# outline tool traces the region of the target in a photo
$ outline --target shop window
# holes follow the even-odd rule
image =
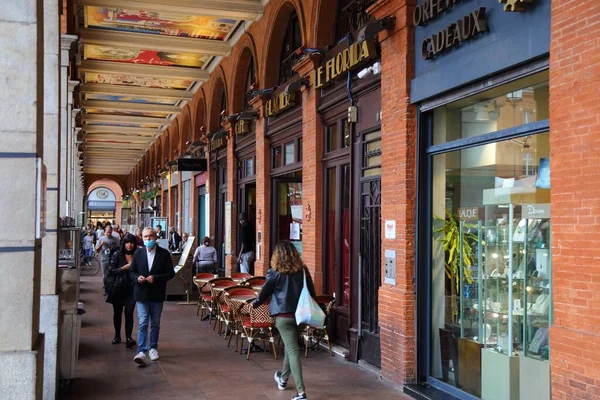
[[[244,179],[252,176],[255,174],[254,167],[254,157],[251,157],[244,160],[239,161],[238,166],[238,178],[240,179]]]
[[[350,146],[351,142],[351,138],[350,127],[347,119],[343,119],[340,124],[341,132],[342,148],[347,148]]]
[[[296,74],[293,70],[294,65],[298,59],[298,57],[295,52],[298,48],[302,47],[302,40],[299,22],[297,13],[294,11],[290,16],[285,32],[281,53],[280,63],[278,84],[281,85],[289,80]]]
[[[282,147],[278,146],[272,149],[272,167],[273,169],[278,168],[282,166],[282,161],[281,148]]]
[[[364,136],[363,153],[363,177],[368,176],[381,175],[382,148],[381,150],[381,135],[380,131],[369,133]]]
[[[249,102],[251,98],[251,87],[256,81],[254,63],[252,56],[250,59],[245,81],[245,88],[244,101],[243,110],[247,110],[251,109]]]
[[[247,159],[245,164],[246,166],[246,177],[252,176],[255,174],[254,169],[254,158],[252,157],[248,159]]]
[[[284,146],[285,154],[284,161],[284,165],[287,165],[292,164],[296,161],[295,146],[294,142],[290,142],[292,143],[289,143]]]
[[[435,109],[434,116],[434,122],[444,121],[445,134],[434,136],[433,144],[440,144],[460,139],[471,138],[488,133],[516,127],[525,124],[547,119],[548,99],[549,88],[546,76],[541,75],[492,90],[480,96],[475,96],[451,103],[445,106]]]
[[[353,32],[357,30],[373,18],[367,13],[367,9],[377,1],[375,0],[338,0],[337,14],[336,18],[334,43],[337,43],[346,37],[349,32]]]
[[[298,162],[300,162],[302,161],[303,153],[303,146],[302,148],[303,143],[302,138],[299,138],[298,141]]]
[[[327,125],[325,129],[325,152],[327,153],[335,151],[346,148],[350,146],[351,139],[350,134],[350,128],[348,125],[347,119],[344,119],[328,125]]]
[[[549,328],[552,323],[552,274],[549,160],[550,154],[549,133],[526,124],[548,118],[548,85],[544,82],[533,82],[537,75],[435,109],[426,116],[432,123],[428,161],[431,169],[427,174],[430,196],[427,201],[432,223],[428,229],[429,266],[427,291],[431,305],[427,319],[431,323],[430,340],[430,373],[433,378],[482,398],[492,398],[482,381],[512,374],[510,357],[527,360],[527,368],[547,371],[550,353]],[[520,380],[520,386],[531,384]]]
[[[326,131],[326,141],[327,139],[326,148],[326,152],[331,152],[339,149],[339,141],[338,126],[337,122],[327,126]]]

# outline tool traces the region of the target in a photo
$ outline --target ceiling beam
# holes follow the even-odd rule
[[[162,129],[154,128],[143,128],[129,127],[115,126],[117,127],[109,126],[86,126],[82,129],[87,133],[117,133],[115,134],[123,133],[127,133],[141,135],[149,137],[159,135],[164,131]]]
[[[191,100],[195,93],[184,90],[170,89],[139,87],[135,87],[120,85],[99,84],[91,83],[86,83],[81,85],[80,86],[80,93],[92,93],[112,95],[118,95],[136,97],[142,97],[161,98],[177,100]]]
[[[102,114],[82,114],[82,122],[105,122],[126,123],[151,124],[164,125],[168,125],[172,122],[166,118],[149,117],[139,116],[118,115]]]
[[[132,75],[150,77],[157,77],[179,79],[199,81],[207,81],[210,77],[210,73],[200,69],[172,66],[148,65],[129,63],[109,61],[83,60],[78,68],[79,72],[92,72],[112,74]]]
[[[175,13],[187,15],[218,17],[240,20],[258,21],[262,16],[264,11],[261,1],[253,0],[204,0],[200,1],[178,0],[75,0],[75,3],[81,5],[114,7],[146,11],[151,11]]]
[[[231,46],[226,42],[214,40],[162,35],[151,35],[143,33],[123,32],[94,29],[81,29],[79,33],[83,44],[90,44],[112,46],[131,47],[150,50],[208,55],[215,56],[228,56],[231,52]]]
[[[182,112],[181,108],[177,106],[150,104],[120,102],[96,100],[85,100],[82,104],[82,108],[94,108],[118,111],[148,112],[163,112],[171,114],[178,114]]]

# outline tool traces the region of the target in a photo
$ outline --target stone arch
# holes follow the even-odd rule
[[[88,194],[95,188],[108,185],[113,189],[114,185],[118,186],[118,190],[113,190],[117,196],[118,201],[123,194],[128,192],[126,185],[125,177],[103,174],[97,174],[95,175],[88,175],[86,181],[85,193]]]
[[[162,136],[155,141],[156,149],[156,163],[157,171],[161,169],[163,165],[163,149]]]
[[[204,128],[204,132],[206,132],[206,109],[205,98],[203,89],[200,89],[200,94],[198,100],[196,104],[195,114],[193,126],[193,141],[199,140],[201,136],[201,128]]]
[[[163,157],[162,162],[163,166],[166,166],[166,164],[169,160],[170,148],[170,131],[168,127],[167,130],[162,134],[161,138],[163,146]]]
[[[255,80],[258,81],[258,75],[259,67],[257,61],[255,45],[250,36],[246,34],[243,38],[247,38],[241,49],[238,53],[236,59],[237,63],[234,67],[233,72],[232,88],[231,93],[232,93],[231,106],[231,113],[243,112],[244,98],[246,91],[246,80],[248,69],[251,63],[253,63],[255,74]]]
[[[181,121],[179,133],[178,138],[179,136],[178,144],[179,152],[180,154],[186,151],[190,145],[192,141],[192,130],[191,111],[191,107],[188,103],[184,108],[181,117]]]
[[[179,120],[177,117],[173,122],[169,128],[170,148],[170,152],[168,155],[168,161],[170,161],[176,157],[180,153],[179,144]]]
[[[219,69],[220,73],[215,77],[214,83],[212,89],[212,95],[210,96],[209,121],[209,132],[213,133],[220,128],[221,118],[220,118],[222,98],[225,96],[225,104],[228,104],[227,88],[226,83],[222,69]]]
[[[273,14],[273,18],[268,25],[272,29],[268,32],[266,42],[267,46],[262,64],[262,70],[260,76],[260,80],[264,85],[264,87],[272,87],[277,85],[278,81],[278,75],[272,72],[278,71],[279,67],[280,57],[284,38],[281,32],[285,30],[290,16],[295,9],[299,20],[303,46],[307,43],[305,18],[304,11],[299,1],[293,0],[282,2],[279,6],[278,10]]]
[[[338,4],[338,0],[317,0],[318,4],[312,9],[311,21],[313,21],[309,47],[322,48],[333,44]]]

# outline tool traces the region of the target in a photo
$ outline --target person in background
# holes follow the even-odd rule
[[[95,236],[96,242],[97,243],[104,234],[104,228],[103,228],[101,223],[99,221],[97,224],[97,228],[95,232]]]
[[[113,320],[115,336],[111,344],[117,344],[121,342],[121,336],[122,314],[125,313],[125,326],[126,348],[131,348],[137,344],[132,338],[133,322],[133,314],[135,306],[133,295],[133,282],[129,273],[131,263],[137,247],[135,236],[129,233],[123,237],[121,245],[120,251],[114,252],[109,263],[108,281],[112,283],[107,286],[107,302],[113,304]]]
[[[146,364],[146,352],[148,348],[148,328],[151,324],[150,334],[149,353],[151,361],[159,360],[158,345],[161,316],[166,295],[167,282],[175,276],[171,255],[167,250],[156,245],[157,234],[152,228],[148,227],[143,229],[144,249],[138,249],[134,255],[131,265],[131,276],[135,282],[134,293],[138,314],[138,352],[133,361],[141,365]]]
[[[88,230],[86,236],[84,236],[83,241],[84,258],[84,262],[88,263],[91,257],[93,256],[94,252],[94,242],[95,238],[94,237],[92,229]]]
[[[299,344],[300,334],[304,329],[304,325],[297,326],[295,318],[295,313],[303,287],[304,277],[306,278],[307,287],[312,297],[316,297],[314,286],[311,276],[295,246],[290,241],[282,241],[277,244],[271,259],[271,268],[267,271],[266,282],[258,297],[252,304],[255,309],[270,297],[270,314],[275,317],[275,323],[284,344],[285,353],[282,371],[275,371],[274,378],[280,390],[285,390],[290,373],[293,375],[296,385],[297,393],[291,400],[302,400],[307,398],[303,381]]]
[[[123,230],[121,229],[119,224],[116,224],[114,230],[114,232],[118,234],[120,238],[122,238],[124,234]]]
[[[170,228],[169,226],[169,240],[168,245],[170,250],[174,251],[179,249],[179,245],[182,240],[181,236],[176,232],[175,228],[171,226]]]
[[[186,244],[189,238],[189,234],[186,232],[185,231],[182,235],[182,240],[179,245],[179,250],[182,251]]]
[[[247,219],[247,214],[243,211],[239,216],[241,227],[241,242],[239,254],[237,261],[240,266],[240,272],[245,273],[250,273],[250,264],[253,260],[254,240],[254,230],[251,224]]]
[[[157,239],[165,239],[165,233],[162,229],[162,227],[161,225],[157,225],[156,227],[156,231]]]
[[[108,277],[108,273],[109,263],[112,251],[118,249],[119,245],[119,239],[113,236],[112,227],[108,224],[105,230],[105,235],[101,237],[97,244],[95,248],[96,252],[100,252],[100,262],[103,274],[104,280]],[[104,292],[104,296],[108,293]]]
[[[198,246],[194,254],[193,263],[196,267],[196,273],[216,273],[217,257],[217,252],[215,248],[210,245],[210,238],[206,235],[202,240],[202,244]]]
[[[136,227],[135,231],[136,243],[138,248],[144,247],[144,244],[142,236],[142,230],[140,227]]]

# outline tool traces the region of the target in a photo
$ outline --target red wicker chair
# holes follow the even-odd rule
[[[229,312],[228,306],[224,302],[223,296],[224,292],[223,289],[237,285],[231,278],[216,278],[211,281],[211,289],[213,310],[216,317],[214,322],[213,329],[214,331],[219,325],[219,335],[221,332],[222,324],[224,320],[222,313],[225,312]]]
[[[197,288],[198,288],[199,294],[197,314],[198,316],[202,310],[201,318],[205,318],[204,317],[205,310],[209,310],[209,304],[212,300],[209,281],[215,278],[214,274],[210,273],[199,273],[194,276],[193,281]]]
[[[233,273],[232,272],[231,277],[234,281],[241,282],[253,277],[251,274],[245,273]]]
[[[317,347],[318,350],[321,341],[326,339],[330,355],[334,355],[332,351],[330,341],[326,327],[327,319],[326,317],[325,324],[323,327],[311,327],[307,326],[302,333],[305,344],[305,358],[308,358],[308,350]],[[314,300],[321,306],[327,317],[329,314],[335,302],[335,297],[328,295],[319,295]]]
[[[252,345],[255,340],[262,340],[264,343],[267,338],[271,346],[275,359],[278,359],[273,335],[274,325],[274,319],[271,317],[269,308],[270,300],[268,300],[255,309],[249,304],[242,309],[241,324],[242,328],[248,342],[246,359],[249,360]],[[246,308],[249,315],[244,315],[243,312]]]
[[[244,285],[252,287],[256,290],[256,288],[259,288],[263,286],[266,282],[266,277],[262,276],[257,276],[249,278],[244,282]]]
[[[243,334],[242,319],[243,314],[242,309],[248,306],[248,302],[254,299],[256,295],[253,289],[246,286],[235,286],[225,289],[225,300],[229,307],[231,318],[231,335],[229,335],[228,347],[230,346],[233,335],[236,337],[235,351],[238,351],[239,336]],[[227,321],[225,325],[228,325]]]

